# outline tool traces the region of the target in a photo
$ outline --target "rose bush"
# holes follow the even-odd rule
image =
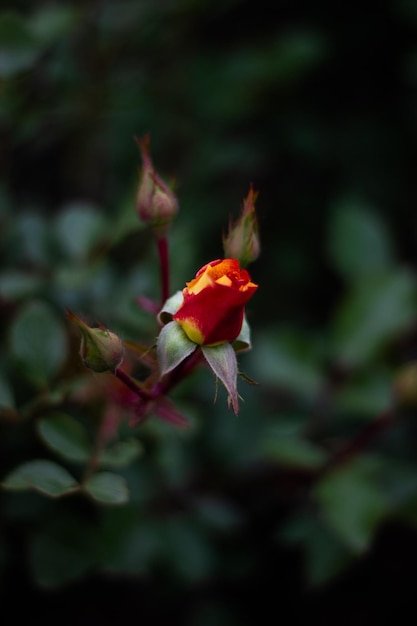
[[[257,290],[258,285],[252,283],[248,271],[241,269],[238,260],[229,258],[216,260],[207,264],[200,269],[193,280],[187,283],[183,291],[183,302],[173,318],[182,328],[189,339],[198,345],[211,346],[234,341],[241,331],[244,317],[244,307],[247,302]]]

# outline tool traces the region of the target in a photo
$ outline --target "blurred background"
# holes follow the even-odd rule
[[[204,0],[43,1],[3,0],[0,11],[0,408],[0,576],[2,604],[17,615],[30,604],[32,614],[64,623],[108,623],[123,615],[190,626],[258,624],[262,609],[297,624],[313,617],[331,621],[338,606],[338,624],[391,623],[413,595],[417,550],[416,375],[417,339],[417,183],[417,4],[411,0],[337,5],[327,0],[275,3],[226,0],[217,3]],[[173,185],[181,206],[171,232],[172,288],[180,290],[202,264],[222,256],[222,237],[231,216],[236,219],[251,182],[257,191],[262,254],[249,270],[260,287],[247,310],[252,330],[253,351],[239,357],[240,368],[260,385],[239,385],[243,400],[238,418],[228,411],[223,389],[214,405],[214,378],[204,369],[183,383],[172,395],[191,425],[183,430],[154,418],[141,427],[129,427],[127,415],[102,465],[112,481],[88,494],[56,496],[68,476],[79,479],[87,458],[86,447],[103,413],[113,409],[106,404],[100,377],[84,370],[79,357],[79,336],[68,326],[66,307],[128,339],[151,344],[156,334],[155,320],[137,306],[136,296],[159,298],[158,267],[154,241],[136,218],[135,204],[140,156],[133,136],[151,135],[151,152],[157,171]],[[39,476],[36,490],[22,467],[33,460],[51,461],[58,475]]]

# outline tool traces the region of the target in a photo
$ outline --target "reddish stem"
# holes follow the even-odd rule
[[[365,426],[363,430],[361,431],[333,455],[323,469],[325,471],[329,469],[342,464],[357,456],[372,444],[375,439],[392,424],[395,419],[395,410],[391,408],[382,413],[374,420]]]
[[[202,355],[201,351],[198,347],[192,354],[183,361],[173,370],[162,379],[155,384],[150,394],[152,398],[157,398],[164,395],[185,378],[198,364],[201,360]]]
[[[143,400],[148,401],[150,397],[149,393],[142,388],[134,379],[130,377],[127,373],[120,369],[116,369],[114,373],[117,378],[121,381],[137,395]]]
[[[196,367],[200,361],[202,355],[200,350],[196,348],[195,352],[186,359],[176,368],[163,379],[156,382],[151,389],[147,390],[143,389],[129,374],[120,369],[115,370],[114,375],[139,397],[145,402],[155,400],[164,395],[188,375],[192,369]]]

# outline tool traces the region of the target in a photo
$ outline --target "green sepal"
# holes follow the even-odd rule
[[[157,317],[157,318],[161,325],[164,325],[172,321],[173,316],[178,310],[182,304],[184,299],[182,291],[178,291],[175,293],[166,300],[162,308]]]
[[[221,381],[225,387],[229,395],[229,403],[231,403],[234,413],[237,414],[239,409],[238,404],[237,381],[237,361],[235,351],[230,343],[224,343],[219,345],[210,347],[202,346],[202,351],[207,362],[213,372]]]
[[[180,326],[177,322],[171,321],[162,328],[158,337],[157,344],[157,353],[161,376],[165,375],[179,365],[183,360],[194,352],[198,346],[188,338]]]

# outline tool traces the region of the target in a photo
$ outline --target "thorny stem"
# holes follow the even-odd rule
[[[137,395],[143,400],[148,401],[151,397],[149,393],[145,390],[131,377],[125,372],[118,368],[114,371],[114,375],[128,387]]]
[[[194,353],[187,358],[174,370],[161,380],[158,380],[149,390],[144,388],[140,385],[127,373],[120,369],[115,370],[114,375],[132,391],[143,401],[147,403],[157,399],[164,395],[182,380],[197,366],[201,359],[202,355],[201,351],[197,348]]]
[[[157,239],[157,244],[160,266],[161,285],[162,291],[162,304],[167,300],[170,294],[169,266],[169,253],[168,238],[164,236]]]

